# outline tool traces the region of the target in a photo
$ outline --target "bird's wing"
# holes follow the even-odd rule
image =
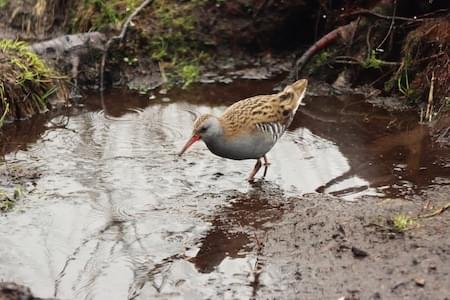
[[[276,141],[284,132],[290,124],[303,97],[306,89],[307,80],[300,80],[293,84],[286,87],[282,92],[271,95],[261,95],[245,99],[235,103],[228,108],[221,117],[226,136],[231,136],[251,133],[255,131],[271,134],[272,138]]]

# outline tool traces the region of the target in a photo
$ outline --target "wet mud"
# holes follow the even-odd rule
[[[229,85],[211,84],[146,97],[117,91],[106,94],[102,102],[98,95],[93,95],[64,114],[41,116],[6,126],[2,146],[3,162],[0,168],[0,185],[7,191],[21,185],[24,195],[13,210],[0,216],[0,279],[29,286],[34,295],[45,298],[70,299],[268,299],[447,299],[450,289],[448,284],[450,249],[448,210],[427,218],[419,218],[406,230],[399,230],[391,222],[397,213],[414,218],[434,211],[447,203],[450,190],[450,156],[446,148],[433,144],[429,127],[418,125],[416,113],[390,111],[367,104],[362,96],[308,96],[289,130],[269,154],[271,162],[267,177],[250,185],[244,180],[254,161],[231,161],[213,156],[204,145],[197,144],[180,159],[176,154],[190,134],[195,113],[211,112],[218,115],[233,101],[257,94],[272,92],[274,81],[241,81]]]

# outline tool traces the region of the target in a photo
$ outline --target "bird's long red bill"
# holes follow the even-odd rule
[[[190,146],[196,142],[201,139],[200,135],[193,135],[187,142],[182,149],[178,155],[180,156],[183,155],[183,154]]]

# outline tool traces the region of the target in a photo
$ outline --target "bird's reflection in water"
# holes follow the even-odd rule
[[[229,201],[230,205],[221,209],[211,219],[212,226],[203,239],[201,246],[196,256],[191,259],[199,272],[204,273],[210,273],[227,257],[235,258],[244,256],[258,246],[259,242],[257,237],[259,233],[264,231],[265,225],[275,222],[280,219],[287,207],[286,198],[280,187],[267,181],[262,180],[253,184],[248,192],[243,193],[236,191],[225,192]]]

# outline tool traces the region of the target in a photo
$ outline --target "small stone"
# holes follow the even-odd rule
[[[425,285],[425,279],[420,277],[416,278],[414,280],[417,286],[422,287]]]
[[[361,249],[357,248],[353,246],[352,245],[351,250],[352,252],[354,257],[359,258],[363,258],[368,256],[369,254],[365,251]]]
[[[168,97],[164,97],[160,100],[163,102],[169,102],[172,100]]]

